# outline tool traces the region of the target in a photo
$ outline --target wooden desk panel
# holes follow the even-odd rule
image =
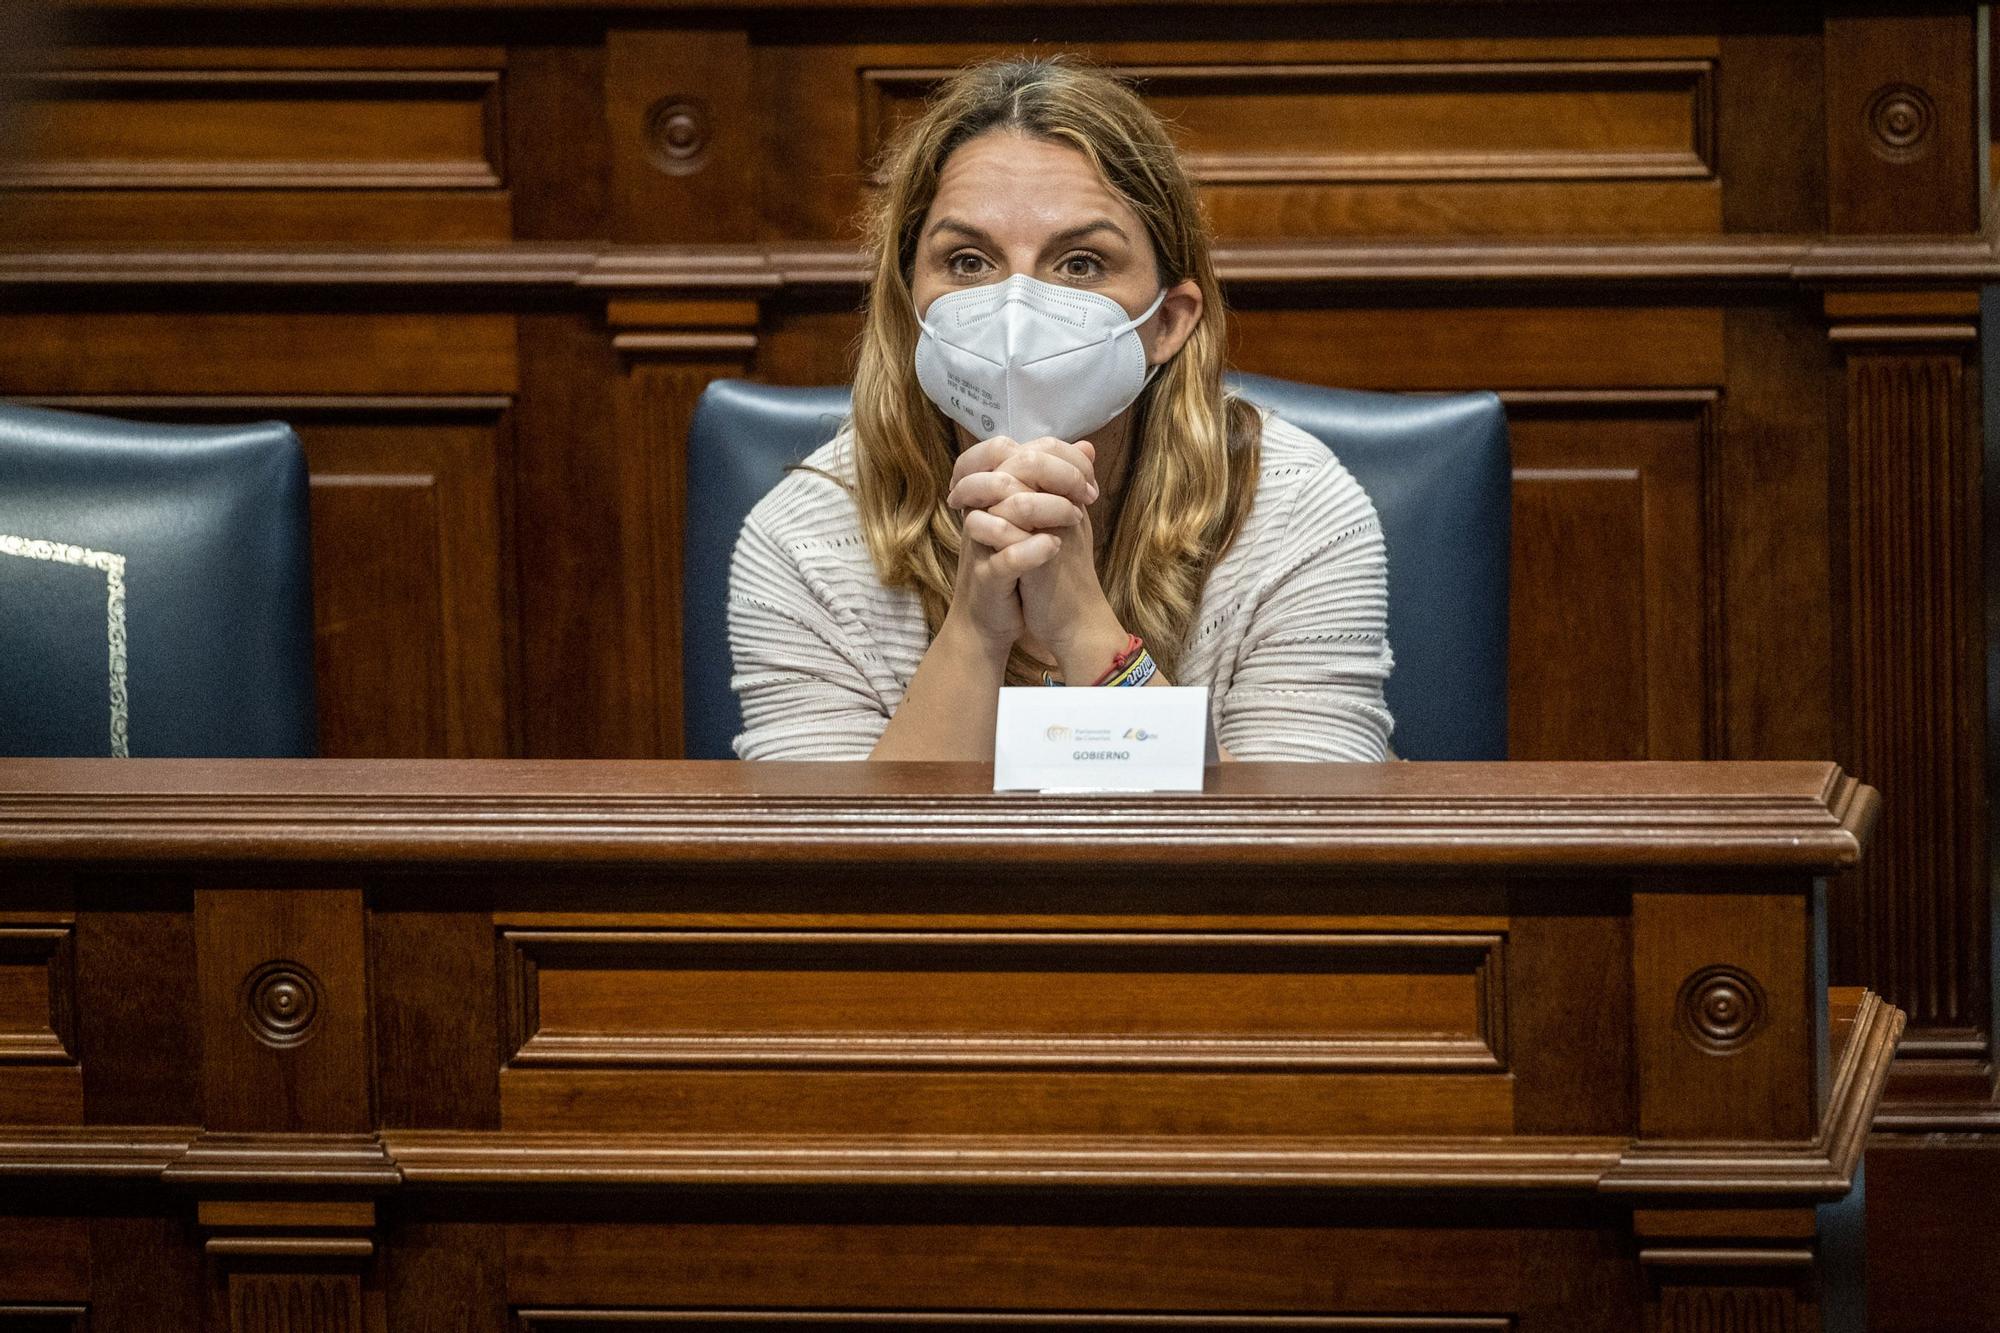
[[[1046,799],[989,793],[990,773],[967,766],[412,762],[0,761],[0,843],[16,954],[0,990],[0,1237],[63,1251],[62,1265],[0,1265],[0,1307],[106,1330],[148,1327],[144,1289],[188,1328],[275,1333],[309,1310],[321,1330],[717,1327],[1088,1329],[1700,1329],[1716,1308],[1810,1328],[1820,1296],[1814,1206],[1846,1193],[1902,1019],[1859,991],[1828,1014],[1814,946],[1825,877],[1857,862],[1875,819],[1875,794],[1823,764],[1226,766],[1201,796]],[[63,1103],[28,1096],[51,1068],[82,1092]]]

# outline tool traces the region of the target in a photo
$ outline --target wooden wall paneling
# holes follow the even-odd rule
[[[512,444],[507,398],[348,404],[286,413],[305,442],[312,476],[316,637],[322,754],[330,756],[501,757],[514,749],[507,706],[513,644],[504,610],[513,602],[501,485]]]
[[[663,752],[654,617],[658,575],[649,567],[658,546],[647,482],[655,463],[630,449],[618,425],[624,366],[602,319],[575,308],[533,310],[518,317],[523,390],[515,411],[515,545],[519,606],[521,753],[533,757],[653,757]]]
[[[0,1124],[53,1124],[82,1122],[83,1082],[76,1015],[81,1001],[75,962],[76,924],[71,913],[52,911],[0,923]]]
[[[689,498],[686,494],[686,440],[702,388],[714,379],[747,373],[758,344],[759,309],[755,300],[628,297],[610,302],[607,315],[621,364],[616,417],[622,456],[628,463],[648,542],[634,545],[626,576],[648,601],[652,628],[654,708],[659,727],[652,754],[678,758],[683,748],[681,593],[684,575],[726,582],[728,569],[685,571],[682,537]]]
[[[751,102],[751,57],[747,33],[722,29],[657,30],[620,26],[606,34],[605,103],[609,126],[611,192],[608,239],[622,243],[687,243],[754,239],[757,233],[761,121]]]
[[[1976,293],[1829,293],[1825,303],[1839,372],[1834,385],[1843,411],[1840,511],[1843,524],[1847,749],[1856,770],[1900,797],[1887,803],[1875,847],[1847,888],[1832,925],[1834,979],[1864,983],[1905,1008],[1911,1018],[1889,1103],[1942,1095],[1983,1102],[1991,1092],[1990,1042],[1993,1028],[1985,810],[1981,456],[1970,358],[1976,355]]]
[[[700,1310],[729,1310],[731,1324],[760,1322],[742,1306],[743,1274],[755,1286],[758,1307],[790,1326],[866,1327],[875,1317],[888,1327],[1115,1327],[1200,1327],[1244,1332],[1276,1326],[1313,1329],[1608,1333],[1639,1327],[1637,1292],[1621,1270],[1630,1260],[1597,1245],[1584,1208],[1541,1208],[1517,1202],[1506,1210],[1521,1229],[1510,1237],[1496,1221],[1469,1220],[1443,1240],[1391,1206],[1301,1208],[1274,1201],[1206,1199],[1199,1219],[1165,1217],[1155,1201],[1123,1199],[1039,1209],[1013,1202],[970,1208],[916,1198],[824,1203],[778,1197],[776,1206],[714,1218],[522,1222],[507,1226],[508,1294],[527,1328],[552,1330],[599,1315],[598,1327],[685,1327]],[[839,1242],[814,1216],[839,1217]],[[1419,1294],[1405,1277],[1425,1273],[1427,1289]]]
[[[1713,488],[1720,528],[1715,552],[1720,602],[1710,609],[1720,622],[1721,673],[1717,693],[1713,758],[1800,757],[1835,753],[1835,716],[1846,705],[1835,687],[1829,433],[1824,327],[1817,301],[1733,305],[1726,311],[1726,380],[1719,406],[1716,484]],[[1839,901],[1852,890],[1851,878],[1844,877],[1830,890]]]
[[[156,1333],[160,1330],[196,1330],[204,1327],[205,1288],[204,1251],[195,1223],[193,1204],[180,1197],[149,1189],[124,1193],[122,1207],[91,1218],[89,1245],[90,1278],[89,1327],[91,1333]]]
[[[0,1193],[0,1306],[71,1306],[87,1304],[90,1294],[90,1229],[84,1217],[48,1216],[47,1200],[20,1196],[17,1186]]]
[[[1981,66],[1974,5],[1921,4],[1893,12],[1832,7],[1826,18],[1824,49],[1828,165],[1828,229],[1836,233],[1969,233],[1979,230],[1983,211],[1984,156],[1991,150],[1981,133],[1984,111],[1977,99]]]
[[[298,1135],[364,1133],[373,1127],[368,1051],[368,1015],[361,892],[354,889],[289,889],[216,888],[195,890],[198,977],[203,1030],[203,1127],[210,1133],[286,1132]]]
[[[321,746],[327,755],[498,756],[517,748],[519,721],[508,705],[517,668],[511,635],[514,586],[510,404],[517,386],[513,318],[491,311],[362,310],[221,308],[205,299],[182,311],[143,306],[50,312],[18,304],[0,314],[0,390],[52,405],[144,419],[217,421],[283,418],[300,432],[312,474]]]
[[[385,1127],[490,1129],[498,1126],[498,1073],[501,1061],[495,931],[490,913],[478,909],[476,888],[448,883],[433,896],[410,901],[408,889],[400,885],[390,901],[378,895],[368,914],[369,972],[377,1123]]]
[[[202,1037],[197,999],[183,980],[194,973],[195,949],[192,891],[183,883],[148,876],[144,882],[96,880],[84,886],[77,930],[77,971],[80,996],[78,1024],[83,1053],[84,1121],[94,1124],[199,1124],[201,1117]]]
[[[1232,363],[1239,369],[1319,384],[1410,391],[1484,389],[1529,391],[1667,389],[1712,389],[1723,381],[1724,317],[1716,306],[1526,298],[1512,304],[1497,295],[1470,300],[1359,298],[1302,282],[1281,291],[1248,285],[1232,294]]]
[[[1775,885],[1771,894],[1719,896],[1700,891],[1699,883],[1660,880],[1635,884],[1631,917],[1638,1121],[1642,1137],[1686,1139],[1742,1134],[1754,1125],[1756,1136],[1808,1141],[1820,1130],[1814,1068],[1802,1058],[1825,998],[1814,991],[1815,968],[1805,946],[1811,884]]]
[[[502,1229],[492,1225],[494,1209],[482,1200],[455,1208],[448,1203],[407,1195],[385,1205],[382,1270],[387,1327],[400,1333],[516,1333],[520,1326],[510,1317],[506,1297],[507,1260]]]
[[[1815,235],[1825,228],[1827,159],[1824,145],[1827,131],[1822,68],[1823,23],[1817,6],[1764,4],[1734,8],[1723,16],[1717,63],[1716,114],[1717,168],[1722,190],[1722,230],[1733,233]]]
[[[270,309],[244,304],[244,292],[163,300],[133,297],[125,308],[94,301],[63,308],[17,291],[0,304],[0,392],[12,396],[116,399],[131,395],[181,397],[196,383],[204,396],[410,396],[512,394],[516,387],[514,318],[493,311],[412,311],[407,309],[299,308],[292,302],[274,302]]]
[[[515,239],[587,241],[609,235],[610,155],[606,101],[606,50],[603,30],[595,23],[574,22],[558,28],[549,44],[516,43],[508,48],[504,128]]]
[[[1711,586],[1715,391],[1697,389],[1617,392],[1540,391],[1505,394],[1514,459],[1514,559],[1510,657],[1510,756],[1516,758],[1701,758],[1708,750],[1719,641],[1707,614],[1716,603]]]
[[[2000,1251],[1986,1241],[2000,1228],[2000,1153],[1987,1135],[1876,1134],[1868,1145],[1868,1232],[1866,1262],[1868,1327],[1872,1333],[1971,1333],[2000,1326]]]
[[[1469,37],[1410,32],[1398,40],[1354,35],[1354,25],[1288,17],[1279,24],[1245,17],[1227,40],[1104,40],[1103,30],[1082,24],[1039,34],[1141,83],[1143,93],[1173,121],[1220,234],[1231,238],[1317,235],[1688,234],[1721,229],[1721,188],[1716,172],[1716,39],[1683,34],[1603,40],[1519,35]],[[814,189],[773,190],[765,202],[771,231],[794,238],[846,236],[885,142],[950,68],[1021,49],[1009,42],[938,42],[907,19],[900,42],[790,43],[783,32],[757,48],[761,84],[783,127],[766,135],[773,177],[792,180],[801,168],[792,142],[854,146],[807,165]]]
[[[1571,882],[1518,883],[1510,888],[1505,950],[1509,1065],[1516,1078],[1514,1128],[1516,1133],[1577,1134],[1623,1133],[1633,1124],[1636,1075],[1631,1024],[1632,947],[1629,895],[1622,887],[1585,895]]]
[[[15,191],[10,226],[17,240],[53,244],[99,243],[222,244],[237,243],[474,242],[508,235],[502,124],[506,52],[496,47],[361,45],[295,46],[221,45],[164,47],[84,43],[62,50],[57,67],[33,76],[25,104],[25,161],[0,173],[0,188]]]

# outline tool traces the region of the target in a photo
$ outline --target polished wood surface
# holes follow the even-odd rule
[[[1226,765],[1200,795],[1045,798],[993,793],[985,766],[384,761],[0,761],[0,1256],[0,1316],[103,1331],[159,1327],[150,1309],[217,1331],[699,1326],[1700,1330],[1718,1307],[1809,1329],[1825,1295],[1814,1208],[1848,1192],[1904,1020],[1872,993],[1821,991],[1824,880],[1861,864],[1880,812],[1875,792],[1827,764]]]

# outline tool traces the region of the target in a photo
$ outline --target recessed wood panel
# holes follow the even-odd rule
[[[1352,184],[1397,181],[1700,179],[1712,176],[1712,62],[1703,60],[1603,61],[1407,61],[1117,66],[1173,127],[1191,173],[1202,184]],[[948,70],[873,68],[861,71],[864,164],[877,161],[890,136],[912,118]]]
[[[1097,1070],[1501,1069],[1502,1014],[1497,935],[1170,934],[1137,932],[512,931],[514,1066],[863,1069],[1070,1068]]]
[[[1237,1328],[1227,1315],[1328,1313],[1431,1315],[1430,1327],[1489,1331],[1515,1311],[1568,1314],[1545,1325],[1576,1331],[1619,1327],[1613,1255],[1588,1250],[1589,1230],[1518,1222],[1519,1230],[1470,1222],[1440,1232],[1415,1226],[1380,1207],[1347,1225],[1310,1224],[1263,1200],[1240,1210],[1214,1208],[1198,1218],[1163,1200],[1142,1213],[1115,1214],[1092,1225],[985,1221],[976,1217],[934,1220],[919,1206],[908,1219],[846,1218],[836,1231],[789,1216],[748,1224],[544,1224],[507,1226],[508,1297],[517,1306],[812,1310],[1034,1312],[1041,1327],[1096,1311],[1110,1328],[1172,1311],[1188,1317],[1185,1328]],[[1426,1275],[1421,1296],[1408,1279],[1412,1272]],[[555,1321],[530,1317],[530,1328],[548,1328]],[[1583,1287],[1564,1292],[1557,1273]],[[1387,1325],[1425,1330],[1426,1320]],[[1211,1326],[1202,1311],[1225,1316]]]
[[[25,1305],[52,1305],[86,1302],[90,1293],[90,1232],[86,1219],[29,1215],[0,1217],[0,1306],[17,1303]]]
[[[369,48],[80,48],[68,53],[75,67],[34,76],[25,99],[23,152],[0,173],[0,187],[13,191],[0,217],[9,241],[26,244],[307,244],[491,242],[510,234],[502,126],[504,52],[455,49],[425,52],[380,46]]]
[[[82,1119],[82,1081],[75,1027],[74,926],[62,924],[43,926],[0,926],[0,1123],[69,1123]]]
[[[938,1132],[1000,1117],[1010,1132],[1208,1132],[1301,1133],[1336,1123],[1353,1132],[1502,1131],[1510,1122],[1498,936],[935,932],[511,931],[510,1059],[502,1076],[502,1124],[509,1129],[753,1129],[806,1132]],[[1198,1112],[1183,1100],[1199,1085]]]
[[[1516,395],[1508,403],[1515,469],[1513,598],[1510,652],[1510,757],[1518,759],[1697,759],[1705,753],[1710,713],[1711,648],[1704,481],[1712,396],[1678,395]]]
[[[27,163],[0,176],[0,183],[13,188],[141,189],[453,189],[498,187],[502,182],[496,137],[500,84],[499,71],[289,69],[69,70],[41,75],[29,84]]]
[[[512,592],[504,582],[499,464],[508,433],[504,413],[497,404],[465,409],[421,407],[392,412],[314,410],[300,427],[312,475],[315,616],[322,753],[330,756],[497,757],[510,752],[506,686],[510,634],[502,614]]]
[[[1248,291],[1231,297],[1232,364],[1239,369],[1322,385],[1407,391],[1456,390],[1631,390],[1633,385],[1704,388],[1722,382],[1724,325],[1720,308],[1628,304],[1489,304],[1329,305],[1305,292]]]
[[[1297,18],[1280,33],[1247,16],[1226,41],[1190,41],[1170,31],[1153,40],[1108,40],[1101,30],[1041,34],[1136,82],[1142,95],[1166,116],[1202,191],[1218,235],[1231,239],[1348,235],[1690,234],[1721,230],[1722,190],[1715,173],[1715,42],[1678,36],[1605,42],[1548,37],[1399,34],[1399,40]],[[829,237],[849,234],[880,169],[883,147],[948,71],[979,60],[1020,54],[1019,45],[912,34],[899,42],[762,46],[756,52],[762,99],[776,111],[766,131],[766,174],[785,185],[763,194],[767,222],[781,235]],[[801,143],[855,145],[847,160],[799,154]]]
[[[901,1333],[1085,1333],[1112,1328],[1140,1333],[1281,1333],[1508,1333],[1516,1324],[1507,1316],[1340,1316],[1228,1314],[1018,1314],[947,1311],[721,1310],[601,1309],[590,1307],[527,1308],[516,1312],[524,1333],[627,1333],[633,1329],[659,1328],[691,1333],[768,1328],[850,1333],[889,1327]]]
[[[297,397],[344,395],[508,394],[516,388],[514,320],[510,315],[481,312],[448,312],[213,309],[198,300],[132,310],[51,311],[44,300],[16,298],[0,309],[0,393],[45,398],[66,396],[79,409],[117,411],[128,395],[289,395]]]

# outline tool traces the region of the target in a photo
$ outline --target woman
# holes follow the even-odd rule
[[[1388,745],[1385,554],[1367,496],[1316,439],[1223,392],[1225,316],[1194,187],[1159,121],[1129,89],[1100,71],[1059,60],[1016,60],[976,66],[954,76],[895,144],[871,231],[875,263],[849,425],[758,504],[745,523],[731,571],[730,640],[746,729],[735,744],[742,758],[991,759],[998,687],[1010,684],[1207,684],[1224,758],[1382,760]]]

